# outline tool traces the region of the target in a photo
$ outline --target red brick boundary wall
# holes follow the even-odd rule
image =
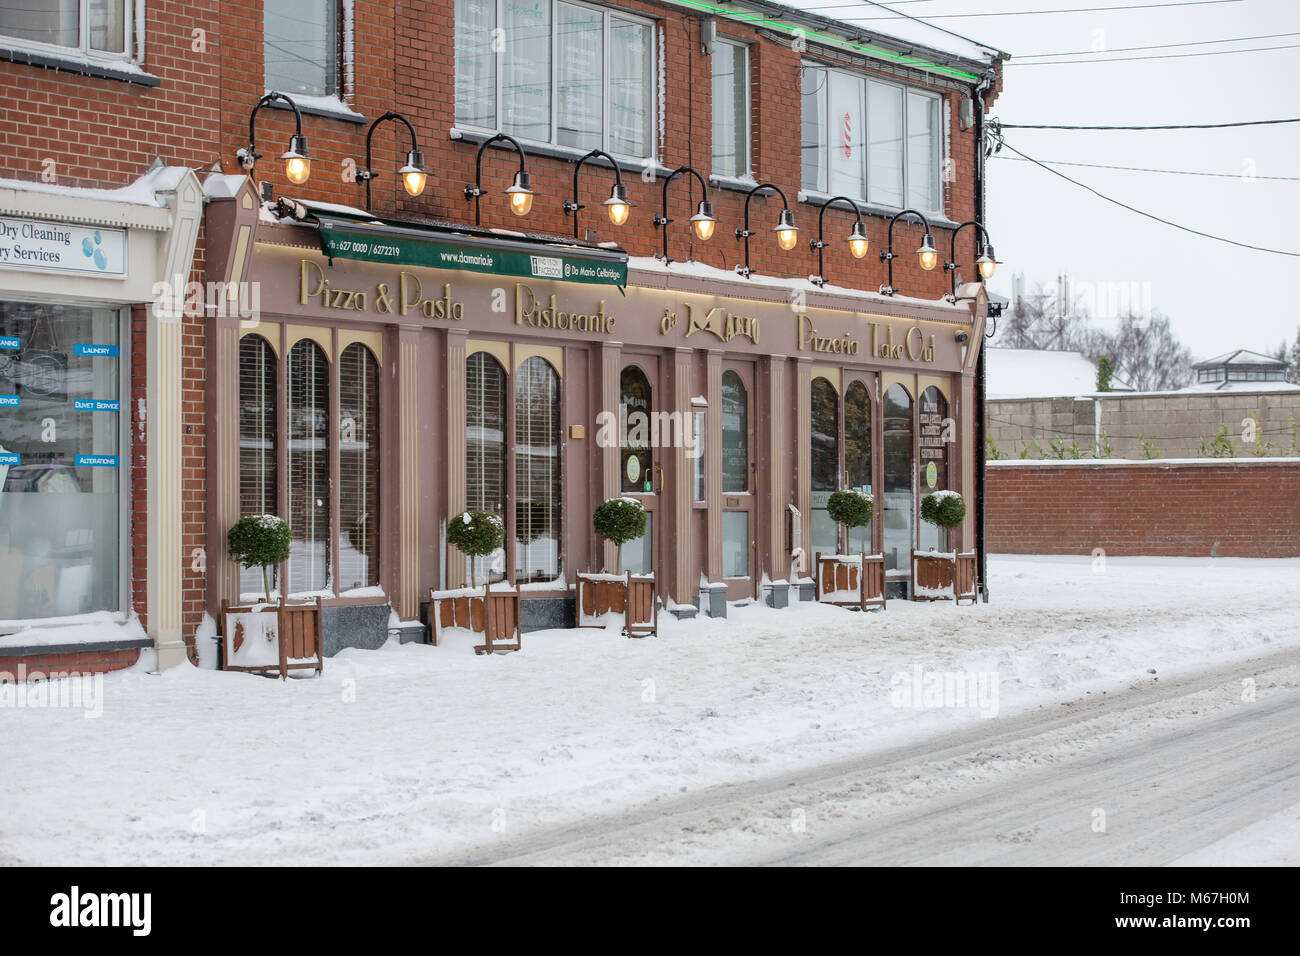
[[[34,674],[64,676],[109,672],[126,668],[136,663],[140,655],[140,648],[122,649],[100,649],[68,653],[37,654],[20,656],[0,657],[0,673],[4,679],[13,680],[19,675],[20,664],[24,669],[23,676],[30,680]]]
[[[990,552],[1024,554],[1089,554],[1098,547],[1110,555],[1257,557],[1300,557],[1300,459],[1263,459],[1135,461],[1001,461],[988,463],[986,494],[987,547]]]

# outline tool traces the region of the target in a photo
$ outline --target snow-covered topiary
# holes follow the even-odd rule
[[[921,519],[940,528],[950,529],[961,524],[966,514],[966,507],[962,496],[955,491],[943,490],[927,494],[922,498],[920,515]]]
[[[827,512],[832,520],[851,529],[868,525],[872,519],[874,510],[873,496],[864,492],[848,489],[839,489],[830,495],[827,504]]]
[[[282,563],[288,559],[290,550],[291,532],[288,522],[278,516],[269,514],[243,516],[230,528],[227,538],[228,554],[244,568],[260,567],[262,570],[267,603],[271,601],[267,567]]]
[[[501,516],[488,511],[472,510],[453,517],[448,524],[447,535],[447,542],[471,558],[490,555],[500,547],[504,538],[504,523]],[[473,576],[473,562],[471,562],[471,585],[476,586]]]
[[[604,500],[593,511],[593,529],[598,536],[619,546],[636,539],[644,535],[647,521],[647,513],[641,502],[634,498],[622,497]]]

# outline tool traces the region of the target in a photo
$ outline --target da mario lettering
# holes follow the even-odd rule
[[[571,313],[557,308],[555,294],[551,294],[544,306],[529,287],[521,283],[515,285],[516,297],[515,320],[517,325],[527,325],[535,328],[598,334],[613,333],[616,321],[615,315],[605,313],[605,300],[600,299],[595,313]]]
[[[758,344],[760,331],[760,323],[757,317],[741,315],[727,312],[721,307],[714,307],[704,311],[697,311],[691,304],[686,304],[687,322],[687,329],[683,337],[690,337],[694,332],[705,331],[710,332],[723,342],[727,342],[738,336],[744,336],[754,344]]]

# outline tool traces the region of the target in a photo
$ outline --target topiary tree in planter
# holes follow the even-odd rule
[[[477,587],[473,558],[490,555],[501,546],[504,536],[504,523],[499,515],[487,511],[474,510],[465,512],[452,518],[448,525],[447,542],[471,558],[471,587]]]
[[[922,498],[920,515],[921,519],[941,529],[944,537],[944,547],[947,547],[947,534],[949,530],[960,525],[966,516],[966,507],[962,496],[957,492],[945,490],[927,494]]]
[[[833,521],[850,529],[867,526],[873,518],[874,502],[871,494],[849,489],[841,489],[832,492],[827,503],[827,512]]]
[[[288,522],[275,515],[264,514],[242,516],[230,529],[226,538],[229,555],[244,568],[261,567],[267,604],[271,601],[267,568],[282,563],[289,558],[291,534]]]
[[[616,545],[618,569],[621,570],[621,546],[644,535],[647,521],[647,513],[641,503],[635,499],[624,497],[605,500],[596,507],[593,513],[593,529],[599,537]]]

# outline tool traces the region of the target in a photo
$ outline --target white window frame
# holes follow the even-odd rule
[[[935,131],[933,151],[933,174],[939,208],[918,210],[928,215],[946,217],[942,174],[945,137],[943,127],[943,99],[941,94],[925,88],[883,80],[854,71],[838,69],[816,61],[803,61],[801,70],[813,69],[823,71],[828,85],[830,74],[835,73],[850,77],[864,84],[874,84],[899,90],[902,107],[902,147],[901,192],[905,204],[910,191],[909,170],[909,124],[907,102],[907,94],[919,94],[937,103],[939,123]],[[823,155],[823,172],[829,189],[829,158],[831,149],[830,136],[831,132],[830,97],[828,93],[825,97],[822,125],[826,138],[822,145]],[[898,209],[909,208],[871,201],[870,158],[864,154],[864,195],[851,197],[866,204],[883,208]],[[870,141],[870,98],[864,87],[863,104],[864,117],[863,148],[865,153]],[[821,191],[803,183],[801,174],[801,190],[813,192]],[[802,102],[800,121],[802,125]]]
[[[599,12],[602,17],[602,58],[603,82],[601,146],[597,147],[616,157],[640,162],[651,161],[657,156],[658,140],[655,121],[648,122],[649,139],[646,155],[638,156],[618,152],[610,148],[610,101],[608,80],[610,73],[610,20],[614,17],[644,26],[650,31],[650,71],[647,77],[649,100],[648,114],[654,118],[657,114],[659,93],[657,76],[659,35],[654,20],[602,5],[569,0],[546,0],[550,6],[550,137],[547,142],[520,136],[515,137],[523,144],[543,146],[555,149],[585,153],[586,149],[558,143],[557,49],[559,36],[556,30],[557,5],[561,2]],[[499,55],[495,71],[495,129],[455,121],[457,128],[486,133],[501,132],[503,111],[502,92],[503,72],[501,62],[505,53]],[[503,0],[495,0],[494,29],[501,29]]]
[[[90,0],[78,0],[78,46],[66,46],[31,40],[7,34],[0,33],[0,46],[58,57],[71,57],[104,64],[139,63],[135,54],[137,15],[142,14],[144,0],[123,0],[123,52],[97,50],[90,47],[88,21]],[[143,32],[143,22],[139,26]]]
[[[719,37],[714,41],[715,51],[712,55],[716,55],[716,47],[723,46],[739,48],[743,55],[743,68],[742,77],[744,85],[744,93],[743,100],[745,104],[743,142],[740,147],[743,151],[744,159],[743,168],[735,174],[713,170],[713,177],[726,179],[751,177],[753,172],[752,153],[752,81],[750,45],[742,41]],[[712,117],[710,117],[710,125],[712,131]]]

